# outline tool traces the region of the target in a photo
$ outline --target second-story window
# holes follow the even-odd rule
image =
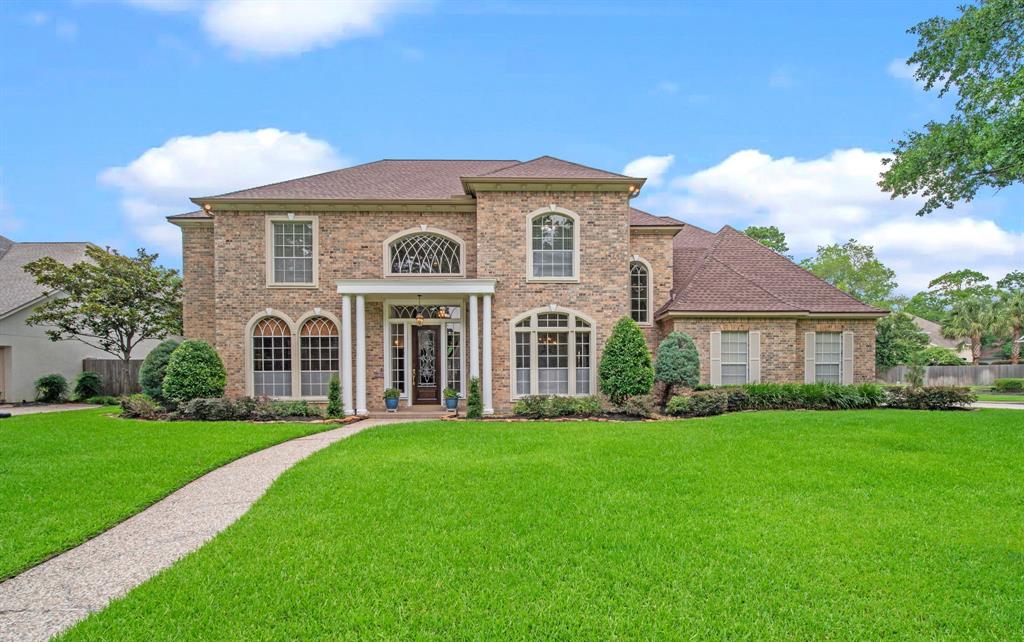
[[[415,275],[462,275],[462,244],[454,239],[438,233],[425,232],[409,234],[390,242],[388,249],[388,273],[392,275],[406,274]]]
[[[270,270],[270,285],[316,285],[316,223],[315,219],[307,218],[296,220],[273,220],[269,222],[268,230],[269,234]]]
[[[532,277],[542,279],[570,279],[576,277],[576,221],[571,217],[563,213],[549,212],[533,217],[531,221],[531,255]]]

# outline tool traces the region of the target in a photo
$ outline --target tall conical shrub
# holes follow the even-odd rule
[[[630,317],[624,317],[616,323],[602,353],[599,368],[600,389],[613,403],[619,404],[629,397],[650,394],[653,385],[654,375],[650,354],[640,327]]]
[[[664,385],[666,396],[671,396],[673,389],[678,386],[689,388],[694,388],[699,382],[700,374],[699,355],[696,347],[692,339],[689,335],[679,332],[673,332],[660,342],[657,351],[655,366],[655,380]]]

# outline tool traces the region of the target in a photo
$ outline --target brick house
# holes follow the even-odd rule
[[[544,156],[527,162],[494,160],[387,160],[217,196],[191,199],[203,209],[167,218],[183,231],[185,336],[206,340],[218,350],[228,370],[227,394],[324,400],[331,374],[340,373],[346,411],[360,413],[383,408],[382,393],[388,386],[401,389],[403,405],[440,405],[446,386],[465,393],[469,377],[480,377],[486,412],[507,410],[519,396],[534,394],[590,394],[597,391],[597,366],[603,345],[615,321],[629,314],[643,327],[651,350],[672,329],[691,334],[701,353],[702,380],[712,383],[815,381],[857,382],[874,380],[874,323],[885,312],[861,303],[728,226],[715,234],[668,217],[651,215],[629,206],[645,181]]]

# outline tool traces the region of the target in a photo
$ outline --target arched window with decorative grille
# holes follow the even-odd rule
[[[327,397],[330,378],[339,372],[339,335],[337,327],[333,321],[321,316],[314,316],[303,322],[300,332],[300,375],[301,396],[306,397]]]
[[[254,396],[287,397],[292,396],[292,336],[291,329],[282,319],[275,317],[265,317],[255,324],[252,331],[252,352],[253,392]]]
[[[630,309],[632,319],[638,323],[646,325],[651,323],[651,303],[650,270],[648,265],[640,260],[633,260],[630,264]]]
[[[459,239],[443,231],[426,228],[421,228],[415,231],[401,233],[390,238],[385,243],[385,274],[389,276],[411,276],[420,275],[443,276],[460,276],[464,274],[464,243]]]
[[[547,307],[526,312],[514,318],[511,323],[511,352],[512,398],[530,395],[588,395],[594,392],[596,369],[592,366],[595,353],[595,328],[591,320],[572,310]]]

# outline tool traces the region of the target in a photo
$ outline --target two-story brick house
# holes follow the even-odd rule
[[[651,350],[672,329],[690,333],[702,354],[702,379],[716,384],[755,381],[868,381],[874,379],[874,322],[885,312],[859,302],[728,226],[716,233],[630,207],[645,181],[548,157],[525,162],[506,160],[386,160],[218,196],[193,198],[201,210],[167,218],[183,231],[185,335],[208,341],[218,350],[228,370],[227,394],[324,400],[331,374],[340,374],[346,411],[360,413],[382,408],[384,388],[399,388],[405,404],[440,405],[446,386],[465,392],[469,377],[480,377],[486,412],[508,409],[517,397],[532,394],[582,395],[596,393],[598,356],[615,321],[629,314],[644,328]]]

